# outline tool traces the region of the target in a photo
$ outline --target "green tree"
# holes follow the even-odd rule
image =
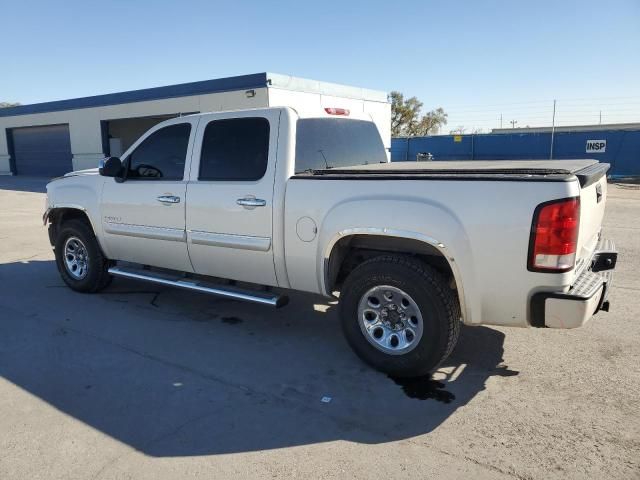
[[[0,108],[6,108],[10,107],[19,106],[20,104],[20,103],[2,102],[0,102]]]
[[[447,115],[442,108],[438,108],[421,115],[421,110],[424,104],[415,97],[411,97],[406,100],[401,92],[393,91],[389,96],[392,111],[391,132],[393,137],[402,136],[424,136],[437,133],[442,126],[447,124]]]

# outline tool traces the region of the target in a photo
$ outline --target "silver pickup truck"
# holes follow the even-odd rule
[[[461,324],[564,328],[580,327],[599,310],[608,310],[607,298],[617,257],[613,243],[600,235],[607,195],[606,165],[592,160],[389,163],[376,126],[368,118],[340,109],[327,109],[305,118],[289,107],[192,115],[168,120],[151,129],[119,158],[107,158],[99,169],[71,173],[48,184],[45,219],[61,276],[74,291],[97,292],[108,285],[113,276],[128,277],[278,307],[285,306],[289,289],[339,298],[343,330],[356,353],[373,367],[397,376],[418,376],[434,370],[455,346]]]

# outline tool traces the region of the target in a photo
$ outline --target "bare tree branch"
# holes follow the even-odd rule
[[[403,94],[394,90],[389,96],[392,111],[391,126],[392,136],[423,136],[437,133],[442,125],[446,125],[447,121],[447,115],[442,108],[438,108],[429,112],[422,116],[420,114],[423,103],[419,101],[416,97],[411,97],[405,100]]]

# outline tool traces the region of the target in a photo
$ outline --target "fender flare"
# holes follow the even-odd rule
[[[43,225],[46,226],[50,221],[52,216],[56,211],[64,209],[76,210],[82,212],[86,217],[91,227],[97,242],[100,248],[104,254],[104,249],[98,236],[98,231],[95,226],[93,221],[86,208],[80,205],[71,203],[61,203],[59,204],[55,204],[47,207],[43,215]]]
[[[320,278],[321,289],[324,295],[330,296],[332,292],[328,292],[329,274],[329,263],[334,246],[343,238],[355,235],[372,235],[415,240],[429,245],[436,248],[446,260],[452,272],[457,289],[463,323],[467,323],[467,319],[471,319],[467,311],[462,277],[455,259],[444,243],[430,236],[417,232],[394,229],[375,227],[361,227],[357,228],[350,228],[342,230],[335,234],[327,244],[324,250]]]
[[[68,203],[58,204],[52,205],[47,207],[43,215],[42,221],[45,226],[50,219],[51,214],[56,210],[65,209],[73,209],[82,211],[88,217],[90,222],[91,222],[86,208],[80,205]],[[93,229],[93,223],[92,226]]]

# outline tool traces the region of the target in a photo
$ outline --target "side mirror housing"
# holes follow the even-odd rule
[[[122,163],[119,157],[108,157],[100,161],[99,170],[100,176],[111,177],[117,177],[121,174],[122,168]]]

